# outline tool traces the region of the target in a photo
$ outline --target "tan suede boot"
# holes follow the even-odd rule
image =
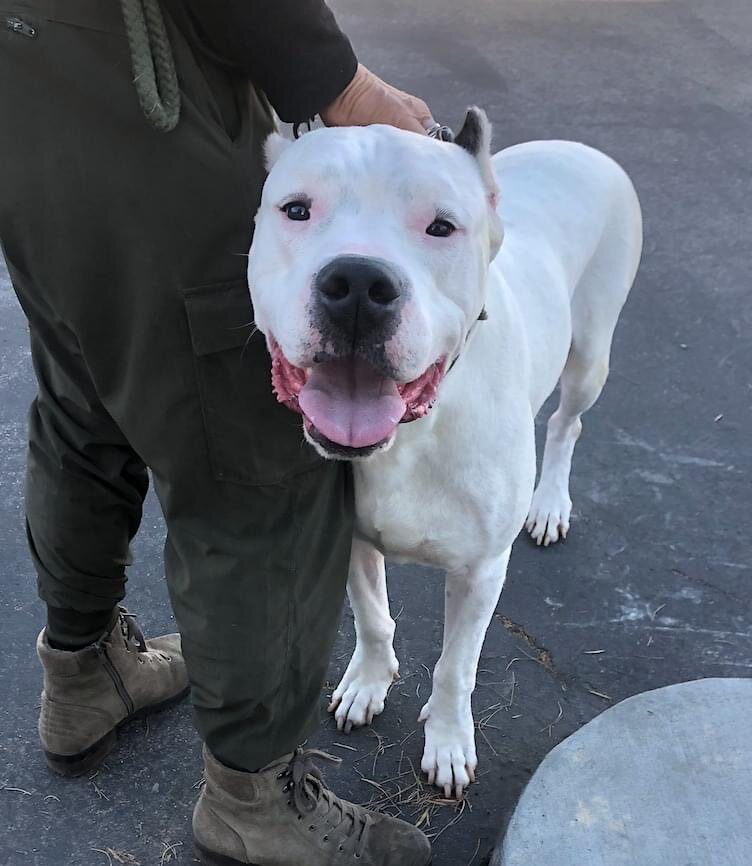
[[[339,763],[339,759],[320,751],[299,749],[255,773],[238,772],[222,765],[204,748],[206,784],[194,811],[193,829],[197,855],[205,866],[342,866],[349,863],[361,866],[427,866],[431,861],[431,846],[425,835],[412,825],[384,814],[372,812],[338,798],[325,785],[313,760],[323,760]]]
[[[179,633],[146,640],[130,613],[121,607],[115,626],[94,644],[78,651],[64,651],[51,648],[44,629],[37,639],[37,651],[44,670],[44,686],[39,723],[39,734],[49,766],[56,772],[68,776],[77,776],[91,771],[101,763],[117,742],[116,729],[126,721],[163,709],[177,702],[189,692]]]

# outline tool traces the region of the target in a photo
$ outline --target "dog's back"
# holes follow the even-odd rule
[[[592,306],[602,310],[603,325],[609,338],[636,274],[642,247],[642,217],[638,198],[629,176],[612,158],[584,144],[556,140],[525,143],[505,149],[493,157],[493,168],[501,190],[499,209],[506,236],[495,263],[522,309],[533,368],[531,401],[536,411],[555,385],[571,342],[586,327],[591,327]]]

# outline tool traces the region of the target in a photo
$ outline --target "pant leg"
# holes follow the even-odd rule
[[[48,638],[55,647],[75,649],[93,642],[112,626],[117,606],[125,595],[126,567],[130,561],[130,543],[139,526],[148,485],[147,469],[98,399],[92,387],[73,336],[60,325],[52,330],[32,314],[30,330],[32,356],[39,389],[29,414],[29,443],[26,484],[26,521],[29,546],[38,576],[39,595],[48,606]],[[32,299],[18,274],[14,274],[13,284],[28,310]]]
[[[304,441],[299,419],[276,402],[271,391],[269,358],[262,336],[252,334],[253,317],[245,275],[245,260],[264,173],[262,143],[272,124],[263,101],[228,74],[224,80],[238,107],[237,135],[225,119],[228,99],[216,100],[217,78],[209,85],[192,46],[169,22],[184,102],[178,129],[165,136],[145,123],[130,79],[129,58],[116,0],[76,0],[76,22],[51,20],[42,0],[25,0],[17,15],[32,19],[40,38],[29,41],[14,33],[0,34],[0,95],[14,123],[13,135],[0,131],[0,160],[21,169],[0,178],[0,236],[12,267],[24,275],[75,338],[94,393],[131,448],[151,470],[168,525],[166,556],[168,581],[186,656],[199,731],[221,761],[252,770],[290,749],[310,733],[343,600],[352,526],[352,482],[346,464],[322,462]],[[69,550],[79,540],[67,535],[58,545]],[[28,157],[53,142],[40,160]]]

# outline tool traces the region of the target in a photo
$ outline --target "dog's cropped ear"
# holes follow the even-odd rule
[[[293,142],[276,132],[272,132],[267,138],[264,143],[265,163],[268,172],[273,166],[282,154]]]
[[[463,126],[455,139],[455,143],[467,151],[477,162],[487,194],[488,202],[492,212],[491,221],[491,243],[492,255],[495,255],[502,241],[503,231],[496,209],[498,201],[499,191],[492,167],[491,160],[491,149],[492,127],[485,112],[477,107],[471,106],[468,110]]]
[[[498,189],[491,166],[491,147],[492,127],[485,112],[476,106],[472,106],[468,109],[463,126],[455,139],[455,143],[467,151],[477,160],[485,186],[494,204],[498,193]]]

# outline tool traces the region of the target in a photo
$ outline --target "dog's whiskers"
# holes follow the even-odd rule
[[[248,327],[256,325],[255,321],[251,321],[237,326],[230,327],[229,330],[237,330]]]
[[[255,335],[255,334],[259,332],[259,328],[254,324],[253,329],[246,340],[241,353],[241,361],[244,360],[248,346],[249,346],[250,342]]]

